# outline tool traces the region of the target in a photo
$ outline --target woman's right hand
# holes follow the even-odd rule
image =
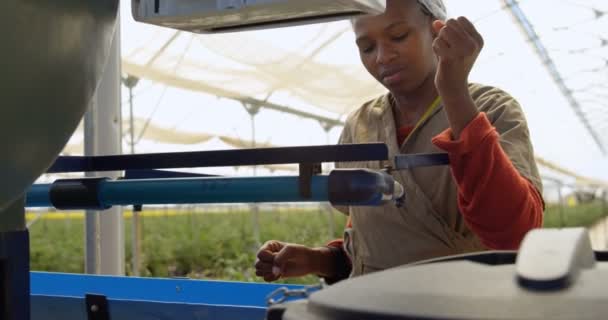
[[[327,259],[327,252],[323,252],[325,248],[312,248],[297,244],[286,243],[274,240],[265,243],[259,250],[257,254],[257,260],[255,264],[256,275],[262,277],[265,281],[270,282],[283,278],[298,277],[310,274],[319,274]]]

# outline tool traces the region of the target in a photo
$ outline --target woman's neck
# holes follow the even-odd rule
[[[391,92],[395,120],[397,127],[408,126],[413,126],[418,122],[427,109],[435,100],[438,95],[434,82],[434,76],[430,76],[423,84],[416,89],[410,92]]]

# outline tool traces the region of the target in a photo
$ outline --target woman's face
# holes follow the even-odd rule
[[[388,0],[385,13],[375,16],[367,16],[356,19],[353,25],[361,60],[368,72],[394,94],[413,92],[422,85],[429,76],[434,75],[436,68],[436,58],[432,48],[434,36],[432,26],[433,19],[422,11],[422,7],[415,0]]]

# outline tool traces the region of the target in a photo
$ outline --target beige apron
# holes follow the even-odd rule
[[[457,206],[457,188],[453,180],[449,166],[419,168],[394,172],[392,176],[404,186],[406,194],[405,206],[397,209],[392,203],[379,207],[349,207],[347,211],[352,220],[352,228],[345,231],[345,248],[353,263],[353,276],[436,257],[485,250],[480,241],[466,226]],[[340,144],[382,142],[388,145],[390,162],[380,161],[337,163],[337,168],[362,168],[381,169],[388,165],[394,165],[392,158],[398,154],[443,152],[431,143],[432,138],[450,127],[441,106],[407,138],[401,147],[397,145],[395,122],[388,94],[367,103],[350,115],[340,138]],[[469,89],[473,99],[480,111],[485,112],[499,133],[502,147],[520,173],[532,182],[542,194],[542,185],[534,159],[526,121],[520,105],[506,93],[496,88],[472,84]]]

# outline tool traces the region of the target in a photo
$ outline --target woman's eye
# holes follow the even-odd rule
[[[401,35],[395,36],[394,35],[393,40],[396,41],[401,41],[405,39],[406,37],[407,39],[408,33],[406,33]]]
[[[375,46],[369,45],[371,46],[366,46],[361,49],[362,52],[365,53],[371,53],[373,51],[374,47]]]
[[[374,47],[374,43],[370,41],[365,41],[363,42],[358,42],[357,45],[361,53],[369,53],[373,51]]]

